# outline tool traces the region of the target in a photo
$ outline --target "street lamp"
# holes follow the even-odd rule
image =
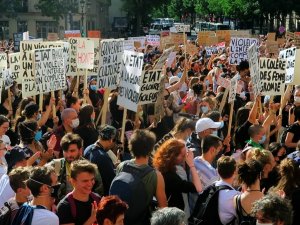
[[[86,36],[86,24],[84,24],[84,17],[87,13],[87,9],[89,8],[90,4],[90,0],[80,0],[81,14],[81,36],[84,37]],[[86,5],[86,9],[85,7]]]

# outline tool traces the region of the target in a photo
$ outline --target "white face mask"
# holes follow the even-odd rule
[[[77,118],[73,120],[72,121],[71,126],[73,129],[78,127],[80,122],[79,123],[79,119]]]
[[[261,223],[257,221],[256,220],[256,225],[273,225],[273,223]]]
[[[294,102],[296,103],[300,103],[300,97],[298,96],[294,96]]]

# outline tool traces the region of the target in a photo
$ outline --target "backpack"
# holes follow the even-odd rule
[[[73,195],[73,192],[70,192],[66,197],[68,202],[69,202],[71,209],[71,213],[73,218],[75,219],[77,215],[77,210],[75,202]],[[97,202],[97,206],[100,201],[101,199],[102,198],[97,195],[91,191],[90,196],[93,200]]]
[[[238,225],[255,225],[256,223],[256,219],[257,218],[253,217],[245,212],[246,211],[242,208],[241,201],[241,195],[238,195],[236,198],[236,212],[238,221],[237,222]],[[246,217],[244,214],[247,214]]]
[[[219,195],[220,190],[232,189],[231,187],[224,185],[219,186],[215,186],[215,184],[213,184],[209,186],[199,195],[193,212],[188,220],[189,221],[189,225],[223,225],[220,220],[218,209],[218,205]]]
[[[12,214],[12,210],[9,203],[7,202],[5,202],[3,207],[0,208],[0,224],[3,225],[10,225],[11,223]]]
[[[45,209],[45,207],[37,205],[38,206],[32,206],[25,203],[19,209],[14,219],[11,224],[12,225],[31,225],[33,217],[34,211],[34,209]]]
[[[144,224],[149,224],[150,212],[150,207],[151,201],[149,202],[146,201],[148,195],[146,190],[145,185],[142,179],[148,174],[154,170],[152,167],[148,166],[146,168],[140,169],[134,167],[125,161],[123,169],[113,180],[109,191],[109,195],[116,195],[120,197],[124,201],[128,204],[129,208],[125,214],[124,224],[129,225],[141,224],[146,225]]]

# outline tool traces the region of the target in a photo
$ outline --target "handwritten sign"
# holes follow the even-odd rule
[[[66,84],[65,70],[64,61],[63,48],[52,48],[50,49],[38,49],[34,51],[34,64],[35,80],[36,94],[48,93],[49,92],[64,89]]]
[[[147,104],[154,103],[157,101],[159,92],[160,82],[162,75],[161,76],[162,70],[150,70],[148,71],[144,71],[143,76],[142,74],[140,93],[139,100],[139,104],[142,105]]]
[[[158,46],[160,46],[160,36],[158,35],[146,35],[146,41],[147,45]]]
[[[260,58],[259,67],[260,80],[262,85],[262,90],[261,94],[264,95],[279,95],[283,94],[285,86],[284,81],[285,83],[286,64],[286,60],[278,59]]]
[[[135,46],[134,45],[134,41],[132,40],[124,40],[124,50],[133,51],[134,51]]]
[[[124,47],[124,40],[122,39],[110,39],[106,40],[102,40],[100,46],[100,64],[97,82],[98,82],[98,87],[101,88],[106,88],[115,89],[117,85],[117,78],[121,71],[121,67],[123,51]]]
[[[77,68],[82,69],[93,69],[94,63],[94,45],[93,41],[81,38],[77,40],[77,50],[76,54]]]
[[[2,71],[2,74],[4,75],[2,75],[4,83],[5,90],[7,90],[11,87],[13,86],[14,80],[12,76],[11,70],[10,69],[6,69]]]
[[[100,43],[100,39],[98,38],[89,38],[89,40],[93,41],[94,45],[94,62],[93,69],[89,69],[88,72],[88,76],[96,76],[98,75],[99,67],[99,57]]]
[[[228,103],[230,103],[234,102],[234,101],[236,97],[236,95],[237,91],[236,93],[238,82],[238,78],[236,74],[230,81],[230,87],[229,94]]]
[[[256,45],[258,45],[258,40],[254,38],[237,38],[233,37],[231,38],[230,47],[230,64],[234,65],[238,65],[242,60],[247,60],[247,51],[250,46],[254,43]]]
[[[146,37],[144,36],[140,36],[142,37],[128,37],[128,40],[132,40],[136,42],[140,42],[141,46],[138,48],[145,48],[146,41]]]
[[[154,69],[161,69],[171,53],[174,49],[174,47],[172,47],[167,49],[166,49],[161,56],[155,66]]]
[[[252,44],[248,49],[248,56],[250,72],[250,75],[252,79],[254,95],[257,96],[261,93],[261,84],[259,74],[259,63],[258,59],[257,46],[254,44]]]
[[[285,83],[287,83],[288,84],[293,82],[294,78],[295,63],[296,57],[296,51],[297,49],[295,47],[280,51],[279,58],[282,59],[286,59],[286,70]]]
[[[202,32],[198,32],[198,45],[207,46],[208,38],[212,36],[215,36],[215,33],[212,31],[200,31]]]
[[[23,83],[22,82],[22,80],[20,76],[20,53],[12,53],[8,55],[9,59],[9,68],[10,68],[13,80],[14,80],[19,84]]]
[[[120,77],[119,93],[117,101],[117,104],[125,108],[136,112],[139,100],[140,86],[140,79],[142,74],[142,70],[144,55],[143,53],[134,52],[125,50],[123,56],[122,63],[122,67]]]
[[[176,25],[175,26],[176,31],[180,33],[180,32],[184,33],[182,32],[190,32],[190,25],[180,24]]]
[[[5,53],[0,53],[0,68],[7,68],[7,54]]]

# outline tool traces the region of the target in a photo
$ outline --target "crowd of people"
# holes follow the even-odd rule
[[[164,67],[164,100],[162,106],[165,115],[157,122],[155,104],[149,104],[138,108],[137,112],[128,111],[126,119],[124,137],[121,137],[122,122],[124,109],[117,104],[118,89],[112,90],[108,98],[106,124],[100,125],[101,108],[105,106],[105,90],[97,88],[96,81],[92,76],[88,81],[88,88],[84,89],[83,81],[76,86],[76,78],[68,77],[66,90],[55,93],[55,97],[44,93],[43,103],[39,97],[22,98],[20,84],[15,84],[8,90],[2,90],[0,112],[0,222],[8,224],[56,225],[60,224],[89,225],[93,224],[106,225],[163,225],[202,224],[208,225],[227,224],[255,224],[300,225],[300,131],[300,85],[287,87],[284,96],[255,96],[248,61],[243,61],[237,66],[228,63],[229,48],[220,49],[216,54],[208,55],[201,45],[195,55],[186,54],[181,46],[174,61],[170,67]],[[236,95],[232,113],[226,99],[222,101],[226,88],[217,85],[218,78],[222,77],[229,80],[236,75],[243,91]],[[148,44],[144,52],[144,70],[152,70],[162,52]],[[271,56],[266,52],[265,40],[261,39],[259,48],[261,56]],[[285,48],[291,47],[292,42],[287,41]]]

